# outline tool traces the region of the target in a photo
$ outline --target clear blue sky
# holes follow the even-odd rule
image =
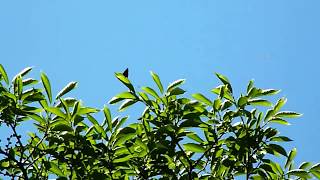
[[[166,0],[156,1],[144,0],[112,1],[98,0],[92,1],[70,0],[66,1],[41,0],[37,1],[0,1],[0,63],[3,64],[11,77],[26,66],[35,66],[33,76],[39,77],[39,72],[44,71],[48,74],[55,94],[70,81],[79,81],[79,85],[74,95],[82,99],[86,105],[101,107],[114,95],[124,89],[113,76],[114,71],[121,71],[128,67],[130,68],[130,76],[136,86],[153,85],[149,73],[150,69],[157,72],[166,84],[178,78],[186,78],[187,82],[184,87],[189,93],[200,92],[205,93],[218,84],[212,73],[217,72],[227,75],[239,92],[245,88],[248,81],[253,78],[259,87],[283,89],[280,95],[289,98],[285,110],[293,110],[303,113],[304,117],[290,121],[293,125],[281,129],[282,135],[286,135],[295,140],[291,145],[298,148],[298,161],[306,160],[316,162],[320,162],[320,120],[318,115],[320,108],[319,80],[320,38],[320,1],[316,0],[301,1],[297,0],[265,0],[255,1],[251,0],[239,1],[225,0],[221,1],[209,0],[194,1],[186,0]]]

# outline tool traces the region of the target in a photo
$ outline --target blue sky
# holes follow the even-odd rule
[[[181,0],[174,1],[170,0],[154,1],[147,0],[127,1],[110,1],[100,0],[90,1],[70,0],[66,1],[40,0],[38,1],[0,1],[0,62],[6,69],[11,78],[26,66],[34,66],[33,76],[39,77],[40,70],[46,72],[56,93],[70,81],[79,81],[79,85],[73,95],[82,99],[87,106],[102,107],[115,94],[124,90],[114,77],[113,73],[129,67],[131,80],[138,86],[153,85],[149,74],[150,70],[158,72],[165,85],[178,78],[186,78],[187,82],[183,87],[190,93],[200,92],[206,93],[218,84],[212,72],[218,72],[228,76],[238,92],[243,91],[249,79],[255,79],[256,85],[263,88],[275,88],[283,90],[280,95],[289,98],[285,110],[293,110],[303,113],[303,117],[291,121],[292,125],[281,129],[282,134],[290,137],[295,140],[289,147],[298,147],[297,162],[306,161],[319,162],[320,135],[319,104],[320,97],[318,90],[320,86],[319,78],[320,41],[319,0],[302,1],[296,0],[261,0],[229,1],[203,0],[199,1]]]

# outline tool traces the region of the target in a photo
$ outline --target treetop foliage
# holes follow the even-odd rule
[[[182,79],[172,82],[168,87],[164,87],[157,73],[151,72],[151,76],[155,84],[151,87],[146,86],[137,90],[128,78],[128,74],[115,73],[116,78],[125,86],[127,90],[116,95],[107,103],[112,104],[119,104],[119,111],[124,111],[129,107],[134,108],[137,103],[143,104],[144,109],[138,119],[127,122],[128,117],[113,116],[107,105],[100,109],[86,106],[76,98],[67,97],[68,93],[77,87],[77,82],[70,82],[56,95],[52,93],[50,80],[45,73],[41,73],[40,80],[27,77],[32,68],[28,67],[21,71],[10,82],[4,67],[0,64],[0,126],[11,133],[6,137],[1,137],[0,148],[0,172],[3,177],[14,179],[46,179],[54,177],[61,179],[200,179],[204,180],[215,179],[234,179],[238,177],[244,177],[248,179],[308,179],[315,178],[320,179],[320,164],[305,162],[299,165],[293,164],[297,152],[295,148],[289,151],[282,147],[284,143],[292,141],[289,137],[282,136],[273,124],[288,125],[288,119],[299,117],[299,113],[281,110],[287,101],[284,97],[275,102],[271,102],[269,97],[279,93],[274,89],[259,89],[251,80],[247,86],[247,90],[238,97],[234,97],[234,90],[229,80],[223,75],[215,73],[221,85],[210,90],[216,98],[210,98],[200,93],[194,93],[191,97],[187,97],[181,86],[186,80]],[[17,128],[24,127],[27,123],[32,124],[37,131],[22,135]]]

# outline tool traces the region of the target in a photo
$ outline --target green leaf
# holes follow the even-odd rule
[[[57,163],[51,162],[50,163],[50,167],[49,171],[50,171],[56,175],[60,176],[64,176],[64,174],[60,168],[55,164]]]
[[[269,89],[264,89],[266,90],[262,90],[261,93],[262,95],[266,96],[271,95],[275,95],[279,93],[280,91],[281,90]]]
[[[162,84],[158,75],[151,71],[150,73],[154,81],[157,85],[161,93],[163,93],[163,88]]]
[[[227,77],[224,76],[220,74],[216,73],[215,74],[222,83],[227,86],[228,90],[232,93],[232,88],[230,83]]]
[[[278,153],[282,155],[287,157],[287,155],[286,151],[282,146],[275,144],[269,144],[268,146],[273,150]]]
[[[303,114],[295,113],[297,112],[286,111],[282,111],[277,113],[276,112],[275,117],[284,118],[296,118],[301,116]]]
[[[243,96],[239,98],[238,102],[238,106],[242,107],[246,105],[248,102],[248,97],[244,96]]]
[[[69,132],[73,131],[73,130],[69,124],[63,120],[60,119],[55,121],[51,124],[50,123],[51,128],[52,126],[51,131],[69,131]]]
[[[5,81],[8,86],[9,84],[9,80],[6,72],[3,66],[2,65],[1,63],[0,65],[0,73],[4,79],[4,81]]]
[[[270,138],[270,141],[283,142],[293,141],[291,139],[285,136],[276,136],[278,137],[274,137]]]
[[[298,169],[304,169],[308,168],[313,164],[310,162],[305,162],[301,163],[301,164]]]
[[[58,99],[72,90],[77,86],[77,82],[71,82],[67,85],[57,94],[56,99]]]
[[[300,169],[296,169],[288,171],[288,173],[286,174],[296,176],[302,178],[308,178],[306,179],[310,178],[310,177],[307,171]]]
[[[172,90],[178,86],[179,86],[185,82],[185,79],[180,79],[178,80],[177,80],[171,83],[167,88],[167,92],[171,92]]]
[[[202,143],[205,141],[201,139],[197,134],[192,132],[193,133],[188,133],[187,136],[188,137],[193,140],[198,141],[196,142]]]
[[[274,123],[285,125],[289,125],[291,124],[287,122],[287,121],[280,118],[272,118],[267,122]]]
[[[45,109],[47,110],[47,111],[52,113],[60,117],[64,118],[67,116],[58,108],[53,107],[49,107]]]
[[[136,103],[137,101],[136,100],[128,99],[126,100],[120,105],[119,110],[120,112],[123,111],[130,106]]]
[[[193,143],[187,143],[183,145],[185,149],[185,150],[194,152],[199,153],[204,153],[205,151],[205,147],[204,149],[201,145]]]
[[[103,138],[106,138],[106,133],[103,128],[99,125],[98,121],[92,116],[89,114],[87,114],[87,117],[89,121],[93,124],[95,129],[98,133],[102,135]]]
[[[279,99],[273,109],[276,114],[286,102],[288,100],[286,98],[283,98]]]
[[[296,147],[295,149],[294,147],[290,152],[286,161],[285,168],[288,168],[292,162],[296,155],[297,151]]]
[[[126,99],[136,99],[136,95],[135,97],[132,93],[128,92],[123,92],[116,95],[117,98]]]
[[[99,112],[99,109],[87,107],[82,107],[78,110],[78,114],[82,115],[80,114],[86,114],[95,113]]]
[[[272,109],[269,109],[267,112],[265,117],[264,120],[267,121],[273,117],[275,113],[276,112]]]
[[[105,105],[103,109],[104,115],[105,117],[107,122],[109,131],[111,132],[112,130],[112,119],[110,111],[108,107],[106,106]]]
[[[21,82],[23,82],[23,86],[32,85],[36,84],[39,82],[37,80],[30,78],[26,78],[28,79],[25,79]]]
[[[45,73],[42,72],[41,75],[41,80],[42,82],[48,97],[50,104],[52,101],[52,95],[50,82],[48,78]]]
[[[125,162],[131,159],[132,158],[134,157],[130,154],[130,155],[125,156],[120,158],[118,158],[114,160],[113,159],[113,163],[118,163]]]
[[[18,95],[20,96],[22,94],[23,88],[22,78],[23,77],[19,76],[15,78],[14,83],[14,92]]]
[[[314,176],[318,179],[320,179],[320,171],[310,171],[312,174]]]
[[[149,94],[157,99],[161,98],[159,96],[152,88],[148,87],[142,87],[141,89],[148,93]]]
[[[310,171],[319,171],[320,173],[320,163],[318,163],[314,165],[310,168]]]
[[[122,118],[121,117],[120,121],[119,121],[114,125],[115,129],[116,132],[127,120],[128,118],[128,116],[126,116]],[[128,128],[130,128],[129,126]]]
[[[35,120],[41,124],[45,124],[46,122],[43,118],[36,114],[28,114],[28,118],[29,116],[30,118]]]
[[[196,93],[192,95],[192,97],[199,101],[204,103],[210,106],[212,105],[212,102],[210,100],[200,93]]]
[[[178,87],[175,88],[170,91],[170,95],[180,95],[185,93],[186,91]]]
[[[115,73],[115,77],[116,76],[119,81],[120,79],[120,83],[121,82],[126,86],[128,87],[130,91],[135,92],[134,88],[128,78],[126,77],[121,73]]]
[[[249,91],[253,88],[254,82],[253,80],[250,80],[247,86],[247,93],[249,93]]]
[[[79,109],[80,109],[80,101],[77,101],[74,105],[73,109],[72,116],[73,117],[77,114]]]
[[[92,116],[88,114],[87,117],[90,122],[94,125],[99,125],[98,121]]]
[[[20,76],[23,77],[24,76],[32,70],[32,67],[27,67],[21,71],[13,78],[12,82],[14,82],[16,78]]]
[[[272,103],[266,100],[262,99],[251,99],[249,101],[248,99],[248,103],[251,105],[260,106],[272,106]]]

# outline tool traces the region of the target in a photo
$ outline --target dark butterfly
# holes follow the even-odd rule
[[[126,70],[122,73],[127,79],[128,77],[128,68],[126,68]]]

